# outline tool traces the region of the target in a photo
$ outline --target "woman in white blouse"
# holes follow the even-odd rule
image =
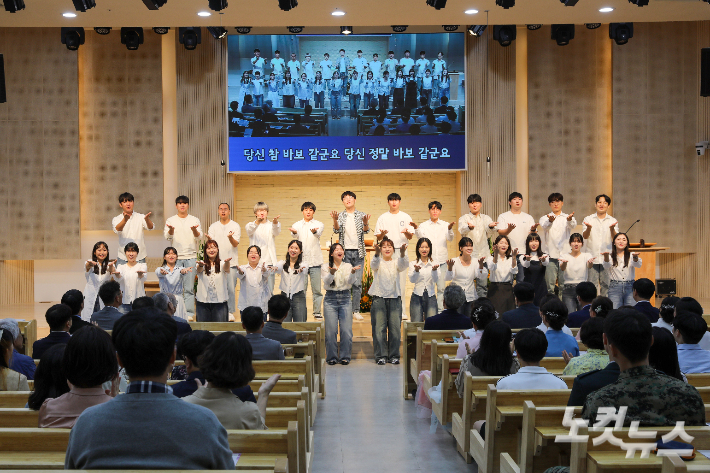
[[[466,296],[466,302],[457,310],[460,314],[470,317],[472,304],[477,298],[476,280],[479,279],[481,284],[486,284],[487,274],[484,268],[485,258],[483,257],[476,262],[472,257],[473,249],[473,241],[467,237],[462,237],[459,242],[460,256],[456,258],[447,260],[448,270],[444,279],[463,288]]]
[[[570,252],[565,254],[561,254],[559,259],[560,271],[564,273],[563,280],[562,300],[565,304],[570,314],[575,311],[579,310],[576,294],[576,288],[579,283],[588,281],[588,270],[594,265],[594,258],[590,253],[580,252],[584,242],[582,234],[574,233],[569,237]]]
[[[344,365],[348,365],[351,357],[352,341],[352,315],[350,290],[355,281],[355,274],[361,266],[354,267],[350,264],[343,261],[345,251],[341,243],[334,243],[330,248],[328,265],[322,265],[321,270],[322,278],[326,291],[323,304],[323,311],[325,322],[326,361],[329,365],[334,365],[339,362]],[[340,338],[339,351],[337,336],[340,332]]]
[[[197,261],[197,277],[198,281],[196,297],[196,322],[226,322],[228,318],[228,288],[231,257],[220,261],[218,243],[214,240],[208,240],[205,245],[203,256],[203,260]]]
[[[307,310],[305,289],[308,275],[308,266],[303,265],[302,260],[302,243],[298,240],[291,240],[288,245],[287,261],[277,261],[276,270],[281,277],[279,289],[280,288],[282,294],[289,298],[290,304],[289,312],[284,321],[306,322],[307,318]]]
[[[274,272],[264,263],[260,263],[261,255],[261,249],[255,245],[251,245],[247,251],[247,256],[248,264],[236,267],[240,281],[240,293],[238,303],[238,308],[240,312],[247,307],[252,306],[260,307],[265,314],[268,310],[268,301],[271,293],[268,284],[269,275]]]
[[[438,280],[439,273],[438,271],[439,265],[433,263],[430,257],[432,245],[430,240],[425,237],[418,240],[416,246],[416,251],[417,261],[409,263],[408,277],[410,281],[414,286],[410,299],[410,320],[413,322],[422,322],[428,317],[435,316],[438,312],[435,287],[434,286]]]
[[[119,264],[116,269],[112,274],[113,278],[119,282],[123,295],[122,305],[118,310],[125,314],[131,311],[131,305],[134,300],[145,295],[144,282],[146,278],[147,268],[146,263],[139,263],[136,261],[139,251],[137,244],[133,242],[129,242],[124,249],[124,253],[127,259],[126,264]]]
[[[93,246],[92,253],[92,259],[85,262],[85,271],[86,285],[83,293],[85,298],[81,316],[83,320],[89,321],[93,313],[103,308],[103,304],[98,295],[99,288],[105,282],[111,278],[111,273],[115,272],[115,266],[116,260],[109,260],[109,253],[108,246],[104,241],[99,241]]]
[[[633,298],[633,284],[635,280],[635,268],[641,268],[642,262],[638,252],[630,252],[628,244],[628,236],[624,233],[618,233],[613,239],[611,256],[609,252],[602,252],[604,260],[602,264],[604,269],[608,271],[610,280],[608,293],[608,297],[612,300],[615,309],[625,305],[629,305],[633,306],[635,302]]]
[[[515,308],[515,304],[512,287],[512,283],[518,273],[517,260],[518,248],[511,250],[510,241],[507,236],[500,235],[496,239],[493,246],[493,255],[487,258],[486,262],[490,275],[490,284],[488,296],[498,313],[502,314],[507,311]]]

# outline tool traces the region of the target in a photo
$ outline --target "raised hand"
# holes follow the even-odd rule
[[[413,222],[410,222],[410,225],[414,228],[412,229],[416,230],[418,229],[418,225]]]
[[[362,220],[364,225],[368,225],[369,219],[370,221],[371,215],[369,214],[367,214],[363,216]]]
[[[205,235],[206,239],[206,242],[212,241],[213,239],[210,235],[206,233]]]
[[[337,222],[337,221],[339,214],[337,211],[331,211],[330,214],[333,220]]]
[[[412,238],[414,234],[410,232],[409,232],[407,228],[400,233],[403,233],[408,240]]]
[[[266,273],[267,271],[268,270],[266,265],[264,264],[262,264],[261,269],[262,273]]]
[[[166,223],[166,225],[168,228],[169,229],[168,233],[171,235],[173,235],[175,230],[174,226],[170,225]]]
[[[290,227],[289,230],[292,234],[297,234],[298,232],[292,227]]]
[[[205,262],[201,260],[198,260],[196,263],[198,267],[203,267],[205,266]]]
[[[360,265],[357,266],[352,268],[351,273],[354,274],[360,269],[361,269],[362,266]]]
[[[280,215],[277,215],[272,221],[273,224],[276,225],[278,224],[278,220],[280,217]]]
[[[448,271],[452,271],[455,261],[452,259],[448,259],[446,262],[448,269]]]
[[[639,252],[631,252],[631,255],[634,260],[634,261],[638,261],[638,258],[640,254]]]
[[[147,212],[149,213],[145,214],[144,219],[147,221],[151,220],[150,219],[151,214],[152,216],[152,212]]]
[[[448,229],[449,230],[451,230],[454,226],[455,222],[453,220],[450,224],[449,222]]]
[[[528,261],[530,261],[532,256],[530,255],[524,255],[524,259]]]
[[[113,272],[111,274],[116,277],[119,278],[121,277],[121,273],[117,271]]]
[[[482,257],[478,259],[479,267],[479,269],[483,269],[484,268],[484,264],[486,259],[486,257]]]
[[[563,359],[564,359],[566,364],[568,364],[573,357],[573,355],[571,355],[565,350],[563,350],[562,355]]]
[[[498,226],[498,222],[492,222],[492,223],[488,225],[490,229],[496,228]]]
[[[468,223],[468,226],[469,230],[473,230],[475,227],[476,226],[470,223]]]
[[[508,223],[507,226],[507,230],[510,231],[511,231],[516,228],[516,225],[512,223]]]
[[[375,252],[375,256],[378,258],[381,252],[381,245],[376,243],[374,243],[373,246],[373,248]]]
[[[549,221],[550,222],[554,222],[554,221],[556,218],[557,217],[553,214],[548,214],[547,217]]]
[[[147,273],[144,271],[137,271],[137,274],[139,278],[141,278]]]
[[[195,237],[199,237],[199,233],[197,229],[198,227],[198,225],[195,225],[190,227]]]
[[[438,269],[440,265],[438,264],[436,264],[432,266],[432,271],[434,271],[438,270]]]
[[[234,233],[235,232],[231,231],[228,233],[228,238],[231,237],[233,237]]]
[[[545,254],[544,253],[542,257],[540,257],[540,261],[544,262],[549,256],[550,255]]]
[[[413,267],[415,272],[419,272],[421,268],[422,267],[418,265],[414,265]]]
[[[537,228],[539,225],[540,224],[536,223],[531,226],[530,232],[535,232]]]
[[[575,212],[573,212],[569,214],[567,218],[567,221],[571,221],[573,217]]]
[[[610,255],[610,252],[606,251],[604,252],[603,252],[600,254],[604,257],[604,261],[607,262],[611,259],[609,259]]]
[[[512,252],[512,257],[515,258],[517,257],[518,253],[518,249],[516,248],[514,248]]]
[[[400,253],[401,257],[404,257],[406,254],[407,245],[405,244],[403,244],[400,248]]]
[[[310,230],[313,234],[317,234],[318,229],[317,228],[313,228]]]
[[[189,273],[187,272],[192,272],[192,267],[188,268],[182,268],[180,271],[181,274],[183,275]]]
[[[160,268],[160,270],[161,274],[166,275],[168,274],[168,271],[164,270],[166,269]]]
[[[330,267],[328,268],[331,275],[334,275],[337,271],[337,269],[333,267]]]
[[[589,223],[585,221],[583,221],[583,225],[584,225],[588,228],[586,229],[591,229],[592,227],[593,226]]]
[[[383,238],[388,232],[388,230],[384,230],[383,228],[380,233],[376,235],[376,238],[379,240]]]
[[[132,212],[130,213],[123,211],[123,220],[127,222],[131,217],[132,216]]]
[[[224,260],[223,259],[223,263],[229,263],[227,262],[231,261],[232,257],[230,257],[228,258]]]
[[[238,266],[236,268],[238,272],[238,273],[243,275],[244,273],[242,269]]]
[[[465,339],[463,340],[470,339],[463,331],[459,331],[458,330],[457,335],[460,339]]]

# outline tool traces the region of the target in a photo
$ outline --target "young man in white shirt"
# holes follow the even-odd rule
[[[409,77],[410,70],[414,67],[415,63],[414,59],[410,57],[410,51],[406,49],[405,53],[405,57],[399,61],[399,65],[402,66],[403,74],[404,78]]]
[[[189,206],[189,198],[183,195],[176,198],[176,204],[177,214],[165,220],[164,236],[178,252],[177,268],[193,268],[193,271],[182,274],[183,296],[188,317],[194,317],[195,311],[194,283],[196,271],[197,251],[198,247],[197,242],[203,235],[199,219],[188,214]]]
[[[119,242],[118,255],[116,265],[121,264],[126,264],[126,258],[124,252],[125,245],[130,242],[134,242],[138,245],[139,251],[137,258],[137,263],[145,263],[145,259],[147,255],[147,251],[144,239],[144,230],[152,230],[154,225],[150,218],[152,211],[144,215],[134,211],[134,197],[131,193],[125,192],[118,196],[119,205],[123,213],[113,218],[112,223],[113,232],[119,236]]]
[[[385,69],[389,74],[390,78],[394,79],[396,76],[396,69],[398,62],[394,57],[394,52],[389,50],[388,54],[388,58],[384,61],[384,65]]]
[[[548,347],[548,342],[545,334],[537,328],[528,328],[519,331],[513,340],[520,368],[516,373],[501,378],[496,385],[497,389],[504,390],[519,390],[568,389],[565,381],[540,366],[540,362],[544,357]]]
[[[270,64],[275,75],[275,79],[279,82],[283,79],[283,74],[285,66],[285,62],[283,58],[280,58],[280,51],[276,49],[275,53],[275,57],[271,59]]]
[[[260,50],[255,48],[254,53],[254,57],[250,60],[253,68],[253,75],[258,71],[260,76],[264,78],[264,67],[266,63],[266,60],[260,56]]]
[[[338,240],[345,250],[344,262],[351,264],[353,268],[360,267],[355,274],[355,281],[352,287],[351,298],[353,317],[357,320],[364,320],[360,313],[360,303],[362,291],[362,278],[364,261],[366,254],[364,239],[364,234],[369,233],[370,229],[369,224],[370,214],[366,214],[355,209],[356,195],[350,191],[346,191],[340,196],[345,208],[343,212],[332,211],[330,215],[333,220],[333,231],[339,234]]]
[[[589,281],[595,284],[599,292],[600,296],[606,297],[608,293],[609,283],[609,274],[604,269],[602,265],[603,259],[602,253],[613,251],[612,242],[614,237],[619,231],[617,220],[606,213],[611,203],[611,198],[605,194],[601,194],[596,197],[595,201],[596,213],[585,217],[583,221],[584,229],[583,235],[585,242],[585,250],[594,256],[595,260],[593,265],[589,272]]]
[[[562,254],[569,252],[568,242],[572,230],[576,227],[577,223],[573,212],[569,215],[562,212],[563,202],[563,195],[560,193],[551,193],[548,198],[548,203],[552,211],[540,218],[539,223],[541,227],[542,245],[542,251],[549,255],[548,264],[545,271],[545,279],[548,293],[554,293],[556,284],[558,283],[560,296],[564,285],[564,273],[560,272],[560,266],[559,259]]]
[[[448,260],[448,253],[447,242],[453,241],[454,237],[453,227],[455,222],[449,223],[439,219],[442,209],[442,204],[437,201],[433,201],[428,204],[430,219],[418,225],[411,221],[411,226],[415,229],[417,238],[428,238],[432,243],[432,247],[431,259],[435,264],[442,265]],[[440,312],[444,310],[443,303],[443,295],[446,283],[441,277],[437,282],[437,304]]]
[[[300,61],[298,61],[296,57],[296,53],[291,53],[291,60],[287,63],[287,67],[288,67],[292,77],[294,79],[299,77],[299,72],[301,65]]]
[[[535,231],[538,225],[534,220],[532,216],[522,211],[523,197],[519,192],[512,192],[509,196],[509,204],[510,210],[498,216],[498,231],[499,235],[507,236],[511,243],[511,249],[518,249],[518,265],[520,265],[520,259],[526,252],[526,247],[525,242],[528,234]],[[519,271],[517,275],[517,281],[522,282],[524,275],[524,271]]]
[[[426,55],[426,51],[420,51],[420,59],[416,60],[417,72],[417,85],[420,90],[422,86],[422,81],[425,76],[425,71],[429,68],[430,62],[425,56]],[[431,103],[428,104],[431,105]]]
[[[333,71],[333,64],[330,58],[328,53],[324,53],[324,59],[320,63],[322,77],[326,84],[327,88],[331,87],[330,86],[330,80],[332,79]]]
[[[314,214],[316,210],[316,206],[311,202],[306,202],[301,205],[301,210],[304,218],[294,224],[289,230],[294,238],[301,241],[303,249],[302,264],[308,267],[308,276],[310,279],[311,290],[313,295],[313,314],[316,319],[322,319],[321,311],[322,307],[321,276],[321,266],[323,263],[323,258],[320,241],[324,228],[324,224],[314,219]],[[307,287],[307,280],[305,284]]]
[[[256,219],[246,225],[246,229],[250,242],[250,246],[255,245],[259,247],[261,251],[261,262],[268,267],[275,265],[278,260],[276,255],[275,242],[275,237],[279,235],[281,230],[281,226],[279,221],[280,215],[277,215],[270,224],[268,218],[269,206],[263,202],[257,202],[253,209]],[[269,295],[273,294],[275,279],[274,271],[270,271],[267,281]]]
[[[383,63],[379,61],[379,55],[376,53],[373,54],[373,59],[368,65],[370,69],[373,73],[373,76],[375,80],[380,79],[381,75],[381,71]]]
[[[240,241],[241,233],[240,225],[231,219],[231,209],[228,203],[222,203],[218,206],[219,220],[211,224],[207,233],[208,239],[217,241],[220,251],[220,257],[223,261],[231,257],[228,290],[228,302],[230,321],[233,321],[233,314],[236,310],[235,297],[235,290],[238,273],[236,269],[238,265],[238,246]]]
[[[339,72],[340,78],[343,82],[343,91],[347,90],[347,86],[349,74],[348,75],[351,64],[350,58],[345,55],[345,50],[340,48],[339,52],[339,56],[337,60],[336,69]],[[358,51],[360,58],[362,54],[362,51]]]
[[[385,236],[392,240],[395,250],[399,250],[403,245],[407,245],[414,235],[414,230],[411,225],[412,219],[408,214],[400,211],[401,197],[398,193],[390,193],[387,198],[389,207],[389,211],[381,215],[376,222],[375,233],[378,242],[382,240]],[[399,274],[403,311],[403,317],[406,318],[408,313],[404,308],[405,304],[405,294],[407,274],[406,271]]]
[[[482,207],[482,197],[478,194],[472,194],[468,196],[467,201],[470,212],[459,219],[458,229],[462,237],[469,237],[473,242],[473,249],[472,258],[476,260],[490,256],[489,239],[496,234],[495,230],[498,223],[493,221],[489,216],[481,213]],[[482,284],[477,287],[478,297],[487,297],[487,288]]]

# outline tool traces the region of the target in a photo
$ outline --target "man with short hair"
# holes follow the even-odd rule
[[[566,325],[571,328],[581,327],[582,324],[587,320],[591,318],[590,311],[591,304],[597,295],[597,288],[592,282],[584,281],[576,285],[575,292],[578,303],[581,308],[580,310],[569,313]]]
[[[50,332],[48,336],[34,342],[32,355],[34,359],[40,359],[44,351],[57,344],[63,344],[67,343],[71,336],[69,333],[72,323],[72,312],[68,305],[61,304],[55,304],[46,311],[45,318],[49,326]]]
[[[218,210],[219,220],[211,224],[208,229],[207,234],[208,239],[216,241],[220,250],[220,259],[223,261],[230,257],[230,272],[224,276],[227,278],[229,322],[235,320],[233,315],[236,310],[235,291],[238,275],[237,267],[238,265],[238,246],[240,242],[241,234],[241,228],[239,224],[231,219],[231,208],[228,203],[223,202],[218,205]]]
[[[609,280],[609,274],[602,266],[603,258],[602,253],[613,251],[613,247],[612,242],[615,235],[619,232],[618,221],[606,212],[611,204],[611,198],[605,194],[601,194],[595,197],[596,212],[584,218],[583,221],[584,230],[583,235],[586,251],[594,256],[595,260],[593,265],[588,272],[588,280],[597,286],[600,296],[606,297],[608,293]]]
[[[534,328],[541,324],[542,320],[539,314],[539,308],[534,305],[535,290],[533,284],[522,282],[516,284],[513,288],[513,292],[516,304],[516,308],[503,313],[501,319],[510,325],[511,329],[530,328]]]
[[[124,368],[131,381],[125,393],[103,404],[86,409],[79,418],[71,432],[65,458],[65,469],[160,469],[231,470],[235,468],[226,431],[213,413],[209,409],[183,402],[172,394],[172,390],[167,384],[167,379],[176,358],[175,343],[177,332],[176,322],[166,317],[153,307],[127,313],[116,323],[112,333],[112,339],[120,366]],[[175,432],[175,426],[188,426],[193,435],[188,443]]]
[[[511,250],[518,249],[518,265],[520,265],[521,259],[526,253],[526,239],[529,233],[536,231],[538,224],[534,220],[532,216],[522,211],[523,201],[523,197],[521,193],[517,192],[512,192],[509,196],[508,200],[509,204],[509,211],[503,213],[498,216],[498,234],[509,238]],[[524,271],[518,271],[517,278],[517,282],[523,282]]]
[[[123,315],[118,309],[122,304],[122,293],[119,282],[109,280],[101,285],[99,289],[99,296],[104,304],[104,308],[99,311],[93,313],[91,317],[91,322],[97,325],[104,330],[112,330],[115,322],[119,320]]]
[[[426,318],[424,328],[424,330],[466,330],[472,328],[472,323],[469,315],[460,314],[458,310],[466,301],[466,296],[463,288],[455,284],[450,284],[444,289],[443,296],[443,302],[444,310],[440,313],[434,316]]]
[[[433,201],[428,204],[430,219],[418,225],[413,222],[410,222],[411,227],[414,228],[417,239],[423,238],[427,238],[431,241],[430,258],[434,264],[443,265],[448,259],[448,250],[447,243],[454,240],[454,235],[453,228],[456,222],[449,223],[439,218],[442,211],[442,204],[438,201]],[[442,277],[436,282],[437,290],[437,304],[440,311],[444,310],[443,301],[443,297],[445,282]]]
[[[672,332],[677,343],[678,359],[680,370],[684,373],[710,373],[710,352],[701,348],[698,344],[701,340],[707,331],[708,326],[702,316],[689,312],[679,312],[673,320],[673,330]]]
[[[279,341],[266,338],[262,333],[264,326],[264,316],[262,308],[251,306],[244,309],[241,313],[241,320],[242,326],[247,332],[246,338],[250,343],[252,347],[252,356],[253,360],[284,360],[285,358],[283,349]]]
[[[28,380],[33,380],[36,366],[32,357],[19,353],[17,350],[22,348],[24,342],[24,338],[17,322],[15,319],[8,318],[6,319],[0,319],[0,330],[7,330],[13,335],[13,351],[12,360],[9,368],[26,376]]]
[[[262,334],[265,338],[278,341],[282,344],[293,344],[297,343],[297,335],[294,331],[283,328],[282,323],[287,316],[290,308],[290,301],[286,295],[280,294],[271,297],[268,302],[268,320],[265,324],[262,330]]]
[[[632,292],[633,297],[636,302],[634,308],[648,317],[651,323],[654,323],[658,321],[660,314],[659,309],[653,306],[650,301],[655,292],[655,284],[649,279],[645,278],[641,278],[634,281],[632,288],[633,294]]]
[[[174,315],[176,311],[177,304],[177,299],[175,295],[170,293],[162,293],[162,292],[154,295],[152,299],[154,307],[169,316],[178,323],[178,340],[183,335],[191,332],[192,329],[188,322],[181,318]],[[134,311],[135,307],[135,300],[134,303]]]
[[[545,368],[540,366],[540,362],[544,357],[548,348],[548,341],[544,332],[536,328],[526,328],[517,333],[513,342],[515,347],[517,359],[520,367],[517,373],[511,374],[500,379],[496,385],[497,389],[517,390],[544,389],[567,389],[567,384],[559,377],[551,373]]]
[[[688,311],[696,314],[702,316],[704,312],[703,308],[697,300],[691,297],[682,297],[675,304],[674,316],[683,311]],[[710,350],[710,332],[704,334],[703,337],[699,343],[699,346],[705,350]]]
[[[72,289],[63,294],[60,302],[68,306],[72,312],[72,324],[69,333],[72,334],[83,326],[90,325],[90,323],[85,321],[81,318],[81,313],[84,307],[84,296],[80,290]]]

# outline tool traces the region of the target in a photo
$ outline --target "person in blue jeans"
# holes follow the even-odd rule
[[[351,359],[352,343],[352,318],[350,289],[355,281],[360,266],[355,267],[344,261],[345,251],[341,243],[335,243],[330,247],[328,265],[324,264],[321,268],[323,282],[326,289],[323,305],[323,311],[325,322],[326,361],[329,365],[341,364],[348,365]],[[340,341],[339,348],[337,337],[340,332]]]
[[[344,87],[343,81],[340,77],[339,73],[336,71],[333,75],[331,82],[330,92],[331,108],[332,119],[340,119],[341,111],[341,105],[342,95]]]
[[[309,267],[303,264],[302,246],[302,242],[295,239],[289,242],[286,259],[276,262],[276,271],[280,276],[280,286],[281,294],[289,298],[290,309],[284,321],[306,322],[307,318],[306,289]]]
[[[633,284],[635,280],[635,268],[641,268],[642,262],[638,252],[630,252],[628,243],[629,243],[626,233],[618,233],[613,237],[611,254],[608,252],[601,252],[604,259],[602,263],[603,268],[608,272],[610,283],[609,281],[608,297],[612,300],[615,310],[624,305],[635,306],[635,301],[633,297]]]

